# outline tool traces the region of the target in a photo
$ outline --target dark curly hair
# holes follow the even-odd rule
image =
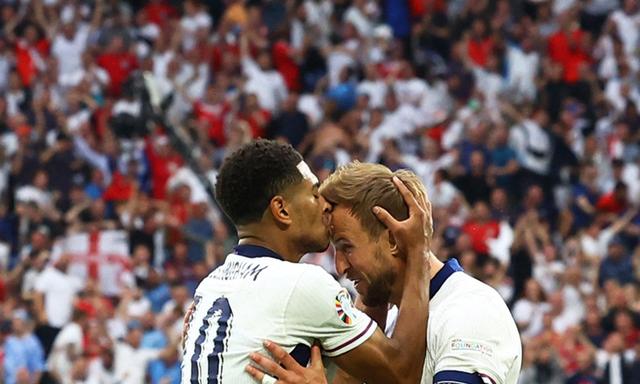
[[[291,145],[260,139],[244,145],[230,155],[223,163],[218,176],[215,191],[216,198],[222,209],[235,225],[243,225],[259,221],[272,198],[289,186],[300,182],[304,179],[296,167],[303,158]]]

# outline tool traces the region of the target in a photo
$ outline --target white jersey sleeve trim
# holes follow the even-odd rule
[[[372,336],[376,329],[375,323],[370,319],[368,324],[362,332],[351,339],[334,348],[330,349],[324,349],[323,354],[327,356],[332,357],[338,356],[350,351],[363,343],[370,337]]]
[[[318,340],[325,356],[337,356],[352,350],[365,341],[372,335],[377,327],[369,316],[355,308],[347,290],[339,285],[333,277],[319,267],[311,266],[305,266],[305,270],[299,276],[285,307],[284,321],[285,329],[288,335],[305,339],[310,343]]]

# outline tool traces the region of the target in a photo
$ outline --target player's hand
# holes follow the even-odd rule
[[[289,354],[279,346],[274,343],[269,341],[265,341],[264,345],[274,359],[269,358],[257,353],[253,353],[249,356],[256,366],[249,365],[244,369],[258,382],[264,384],[327,384],[319,346],[313,345],[311,349],[311,359],[309,367],[303,367]]]
[[[399,253],[406,256],[412,252],[416,252],[421,255],[427,250],[430,244],[428,242],[432,233],[432,223],[430,202],[426,199],[417,199],[400,179],[395,175],[392,180],[401,194],[408,208],[409,217],[403,221],[399,221],[383,208],[378,206],[373,207],[373,211],[376,216],[389,230],[393,236],[397,244]]]
[[[195,310],[195,302],[196,301],[192,302],[185,314],[183,320],[182,344],[183,351],[184,351],[186,338],[189,330],[189,326],[190,320]]]

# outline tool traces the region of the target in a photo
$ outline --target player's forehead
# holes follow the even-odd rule
[[[333,207],[331,214],[331,236],[333,241],[346,241],[344,240],[353,241],[357,241],[367,236],[360,222],[351,212],[348,207],[338,205]]]
[[[318,185],[319,184],[313,184],[311,180],[304,179],[299,182],[291,186],[292,187],[293,187],[296,192],[297,193],[301,193],[308,194],[317,191]]]
[[[296,167],[298,171],[302,177],[301,181],[291,186],[299,192],[303,192],[305,193],[312,192],[316,192],[320,186],[319,181],[316,175],[315,175],[304,161],[300,161]]]
[[[298,172],[302,175],[303,179],[304,180],[308,182],[312,185],[316,185],[320,182],[319,181],[318,177],[313,172],[305,161],[300,161],[296,166]]]

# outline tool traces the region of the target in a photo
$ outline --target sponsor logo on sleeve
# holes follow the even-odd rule
[[[451,341],[451,349],[454,351],[470,351],[477,352],[489,357],[493,357],[493,349],[488,346],[476,341],[471,341],[460,339],[455,339]]]

